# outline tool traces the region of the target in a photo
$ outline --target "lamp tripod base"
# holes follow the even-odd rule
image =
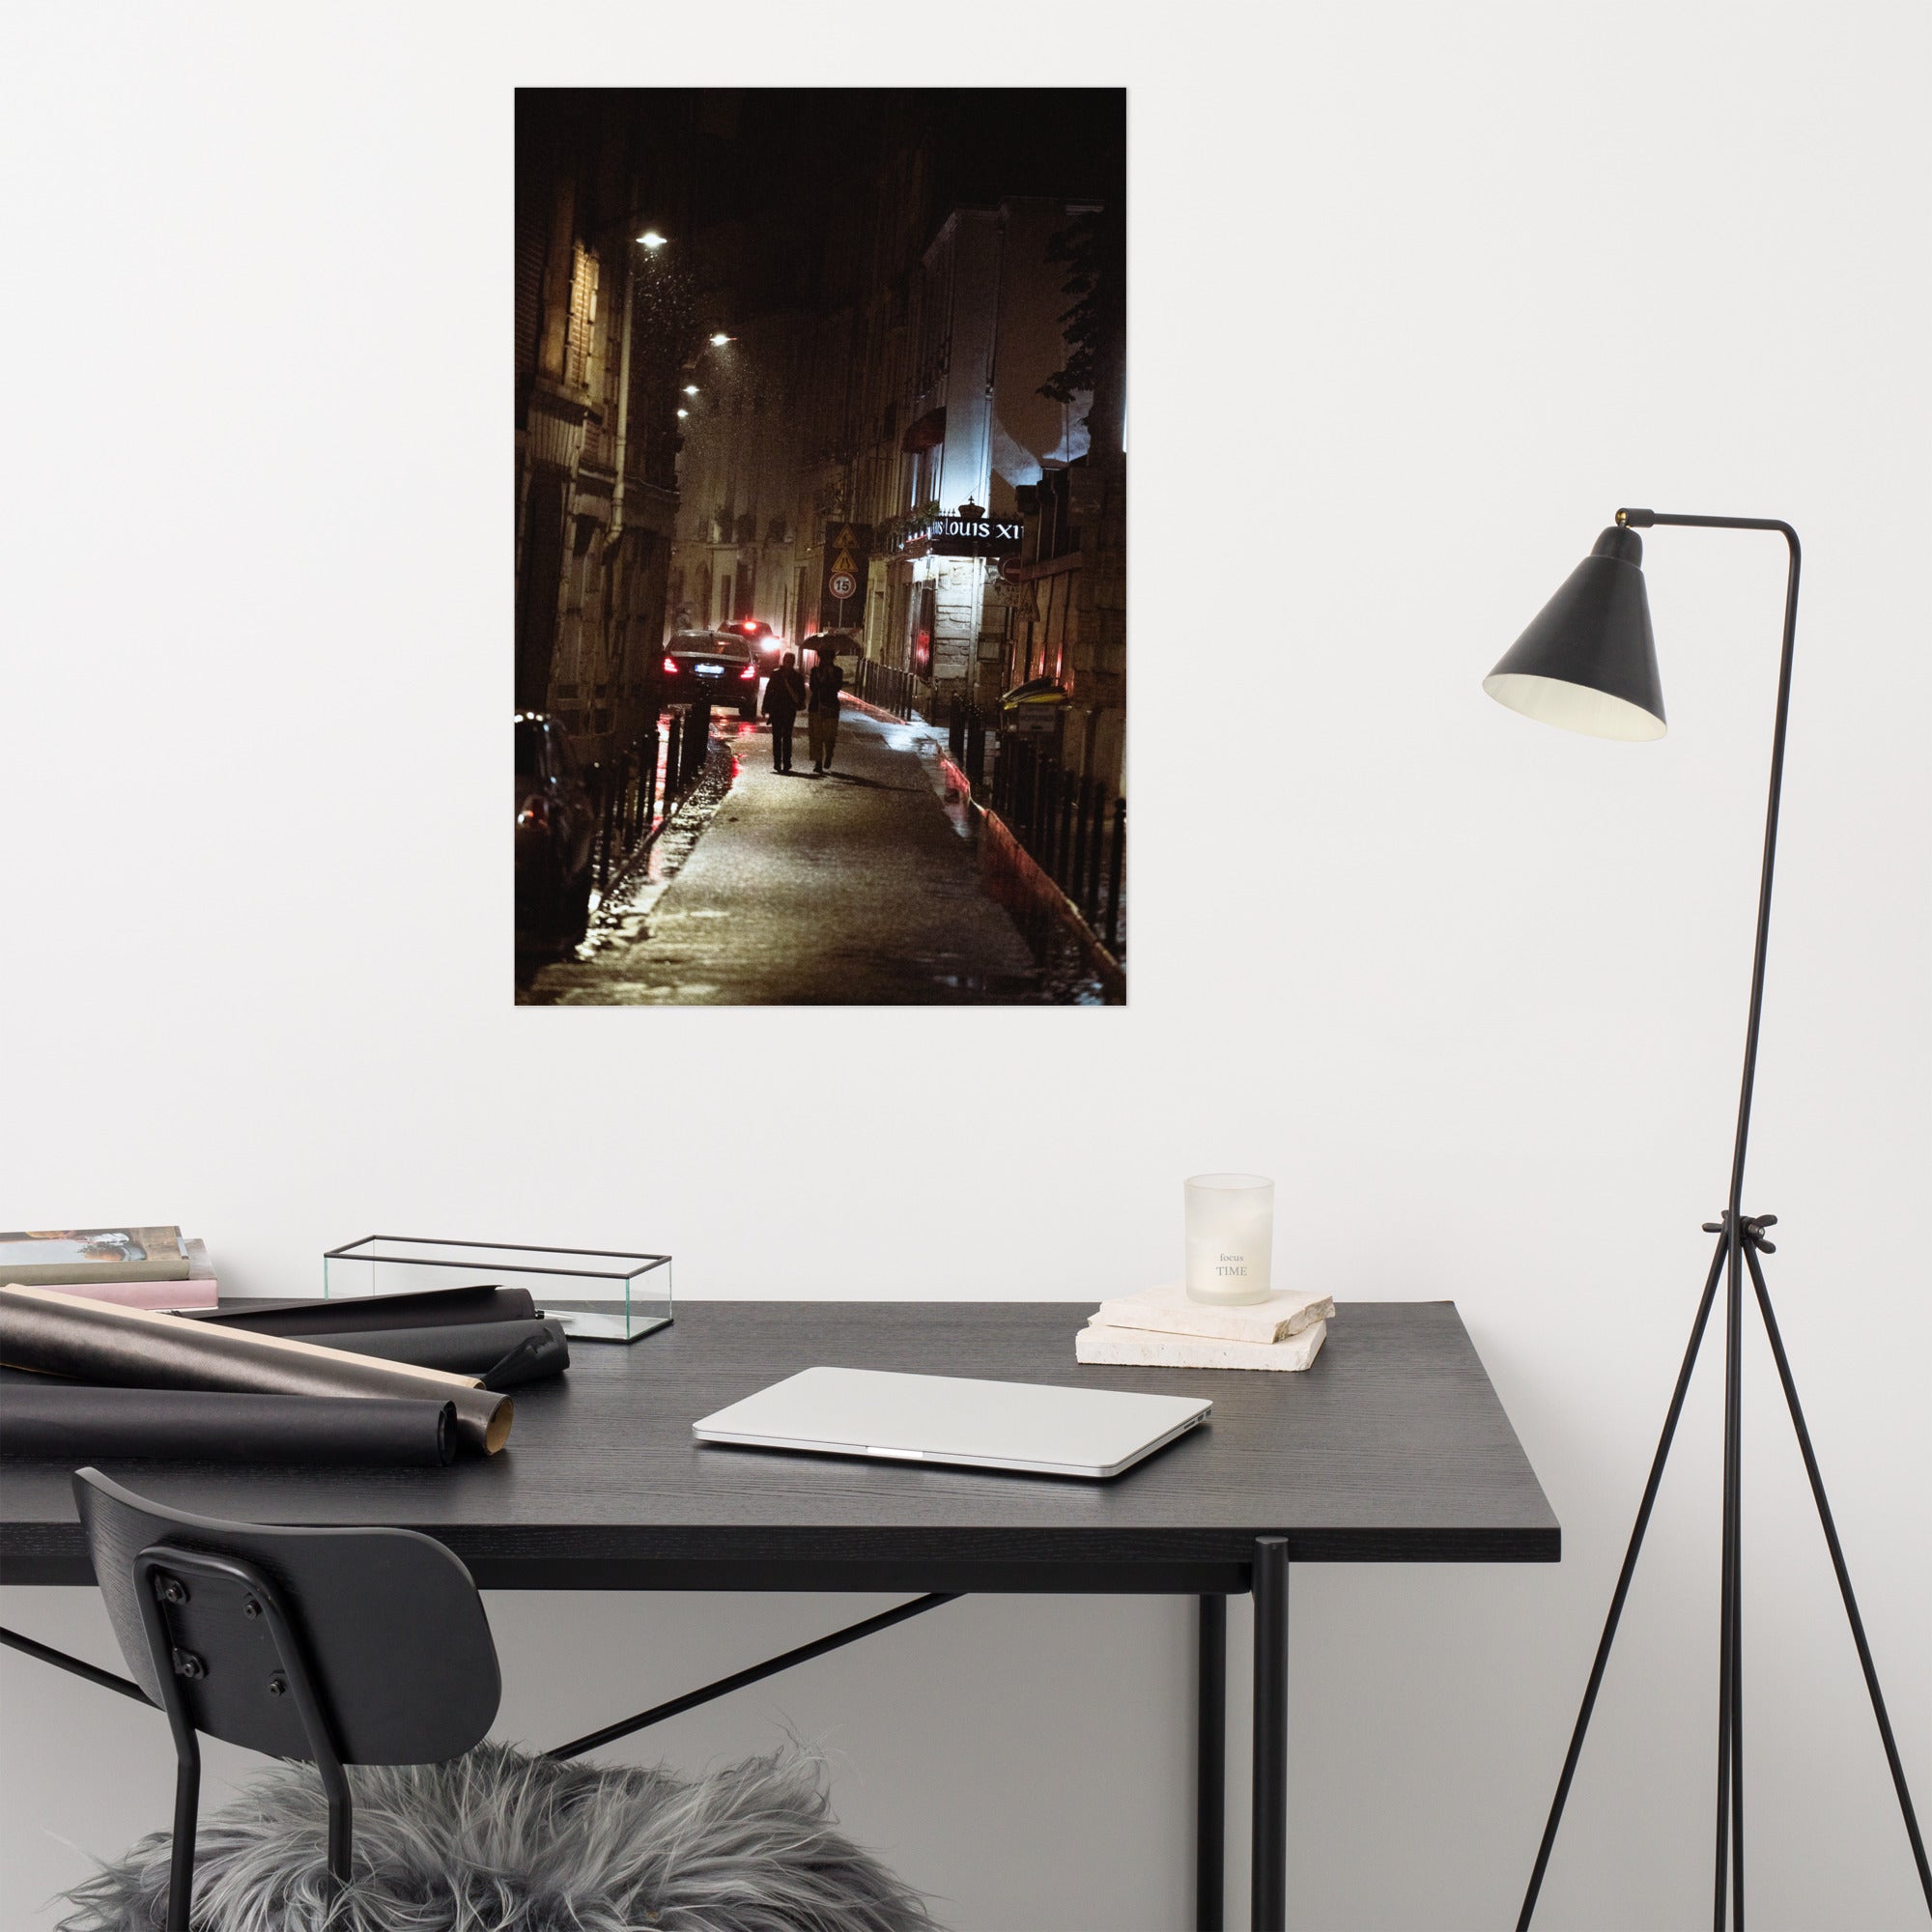
[[[1729,1211],[1704,1230],[1719,1236],[1606,1619],[1519,1918],[1518,1932],[1528,1931],[1610,1651],[1720,1280],[1726,1284],[1726,1376],[1719,1653],[1719,1715],[1713,1932],[1743,1931],[1745,1919],[1742,1759],[1741,1582],[1740,1537],[1743,1283],[1748,1274],[1791,1417],[1875,1716],[1927,1908],[1932,1915],[1932,1873],[1820,1472],[1766,1285],[1760,1255],[1776,1252],[1764,1232],[1776,1223],[1775,1215],[1746,1216]]]

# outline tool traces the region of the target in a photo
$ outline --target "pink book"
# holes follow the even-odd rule
[[[60,1293],[117,1306],[156,1311],[214,1308],[218,1298],[218,1284],[212,1276],[185,1280],[165,1282],[80,1282],[57,1284]]]

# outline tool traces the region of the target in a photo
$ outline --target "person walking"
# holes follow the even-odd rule
[[[820,639],[820,654],[809,678],[809,748],[814,760],[813,769],[815,773],[829,773],[836,748],[840,715],[839,694],[845,678],[832,651],[837,639],[829,637]]]
[[[805,680],[796,668],[796,653],[787,650],[781,666],[767,680],[762,708],[771,725],[773,768],[775,772],[788,774],[792,770],[793,737],[796,713],[807,704],[808,693]]]

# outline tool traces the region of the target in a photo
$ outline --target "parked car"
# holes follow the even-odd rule
[[[757,654],[740,631],[729,629],[714,632],[685,632],[670,637],[662,662],[666,702],[708,701],[713,704],[735,704],[740,719],[754,719],[757,713],[759,668]]]
[[[567,731],[556,718],[541,712],[518,712],[515,723],[515,923],[519,938],[571,944],[582,938],[587,923],[596,810]]]

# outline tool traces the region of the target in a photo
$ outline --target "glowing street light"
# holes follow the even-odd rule
[[[730,343],[735,339],[730,335],[722,331],[713,333],[709,338],[710,345],[714,347],[723,346]]]
[[[636,238],[639,242],[647,249],[656,250],[667,244],[667,238],[653,229],[648,229]]]
[[[698,386],[695,384],[685,384],[682,392],[688,396],[695,397],[700,393]]]
[[[675,412],[677,417],[681,419],[688,418],[691,412],[688,409],[679,408]]]

